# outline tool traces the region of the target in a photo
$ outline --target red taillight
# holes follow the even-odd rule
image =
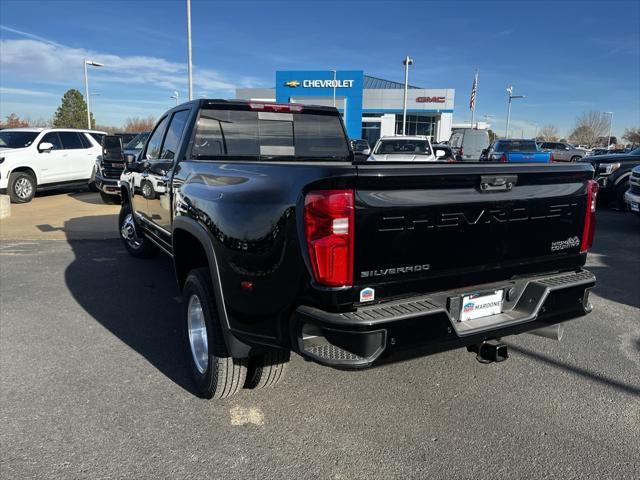
[[[320,190],[311,192],[306,195],[304,208],[305,234],[308,251],[314,279],[317,283],[328,286],[351,286],[353,282],[354,219],[354,190]]]
[[[553,154],[550,154],[550,161],[551,163],[555,162],[555,160]]]
[[[502,163],[506,163],[507,161],[507,155],[503,153],[501,157],[500,156],[500,160]]]
[[[273,112],[277,112],[298,113],[303,111],[303,105],[293,104],[279,104],[261,103],[257,103],[253,102],[248,105],[252,110],[267,111]]]
[[[459,156],[462,157],[464,153],[463,151],[463,147],[460,147],[459,152]]]
[[[582,253],[587,251],[592,246],[594,239],[596,220],[596,203],[599,186],[595,180],[589,180],[587,186],[587,193],[584,226],[580,251]]]

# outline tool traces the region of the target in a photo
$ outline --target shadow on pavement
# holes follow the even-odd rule
[[[66,285],[78,303],[98,322],[118,338],[145,358],[160,371],[175,383],[191,393],[195,393],[185,355],[179,326],[181,308],[171,262],[163,255],[147,260],[133,258],[126,252],[119,239],[101,240],[78,240],[66,238],[76,257],[65,271]],[[65,223],[65,231],[82,229],[85,218],[73,218]],[[114,214],[99,217],[105,221],[113,221]]]
[[[85,192],[77,192],[69,195],[69,197],[75,200],[85,203],[96,205],[105,205],[100,196],[98,192],[83,191]]]
[[[585,378],[588,380],[597,382],[617,390],[624,393],[640,396],[640,387],[603,376],[580,367],[568,364],[540,353],[522,347],[509,344],[510,349],[526,356],[560,369],[565,370]]]
[[[629,213],[613,212],[609,210],[598,210],[595,241],[590,253],[597,255],[595,264],[586,267],[597,276],[597,284],[593,292],[609,300],[634,307],[640,308],[640,220]]]

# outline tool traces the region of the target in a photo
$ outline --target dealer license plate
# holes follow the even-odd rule
[[[630,204],[630,208],[632,211],[639,212],[640,214],[640,204],[633,202],[631,202]]]
[[[488,294],[472,294],[464,296],[463,297],[460,316],[460,321],[465,321],[497,314],[502,313],[503,297],[504,290],[500,289]]]

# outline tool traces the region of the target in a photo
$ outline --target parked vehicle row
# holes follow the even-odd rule
[[[586,157],[583,161],[589,163],[595,168],[595,178],[600,187],[600,198],[602,202],[610,203],[614,208],[625,209],[625,194],[629,188],[629,183],[632,173],[632,169],[640,164],[640,147],[630,152],[623,154],[599,155]]]
[[[125,154],[137,156],[144,146],[149,136],[150,132],[144,132],[136,135],[123,148],[122,137],[119,135],[108,137],[104,140],[102,145],[103,149],[102,154],[96,160],[92,178],[98,191],[104,203],[109,204],[120,204],[120,177],[125,168],[124,159]]]
[[[101,154],[101,139],[107,133],[89,130],[34,128],[0,130],[0,194],[8,194],[13,203],[23,203],[31,201],[37,190],[43,190],[66,186],[86,186],[91,177],[96,158]]]
[[[587,152],[570,144],[561,142],[538,142],[539,148],[542,150],[552,152],[554,161],[566,161],[575,162],[579,161],[586,156]]]
[[[501,139],[492,143],[490,147],[482,152],[480,161],[508,163],[550,163],[555,160],[551,152],[541,150],[535,140],[517,139]]]
[[[500,338],[558,324],[591,312],[588,296],[596,278],[583,268],[594,234],[594,216],[598,187],[590,163],[520,164],[460,162],[450,166],[434,160],[445,156],[444,145],[431,145],[427,137],[382,137],[371,154],[385,160],[356,162],[336,108],[235,101],[199,100],[179,105],[162,116],[139,155],[126,154],[126,167],[120,179],[122,203],[119,224],[124,247],[135,257],[148,257],[160,250],[172,258],[184,301],[182,324],[191,371],[203,397],[223,398],[243,388],[271,387],[281,379],[291,351],[320,364],[348,370],[464,346],[485,362],[505,360],[508,353]],[[415,158],[430,157],[430,162],[415,162]]]

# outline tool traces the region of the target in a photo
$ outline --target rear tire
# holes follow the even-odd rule
[[[212,281],[208,268],[202,267],[190,271],[184,284],[183,295],[184,314],[183,327],[186,338],[185,344],[193,378],[201,396],[208,398],[222,399],[237,393],[245,384],[247,372],[247,360],[229,356],[224,339],[214,295],[212,288]]]
[[[102,200],[105,204],[110,205],[114,205],[119,204],[121,203],[120,196],[107,194],[99,189],[99,193]]]
[[[578,162],[580,161],[582,157],[578,156],[574,156],[572,157],[571,157],[570,161],[576,163],[574,162]]]
[[[157,247],[140,231],[140,227],[138,226],[129,204],[123,204],[119,216],[119,225],[120,237],[128,253],[137,258],[149,258],[153,256],[157,253]]]
[[[245,388],[255,389],[268,388],[277,385],[285,376],[286,368],[290,359],[290,351],[286,350],[273,350],[261,356],[250,358],[246,383]]]
[[[27,203],[31,201],[35,195],[37,184],[34,176],[28,172],[23,171],[21,172],[10,173],[8,185],[8,195],[9,193],[11,203]]]

